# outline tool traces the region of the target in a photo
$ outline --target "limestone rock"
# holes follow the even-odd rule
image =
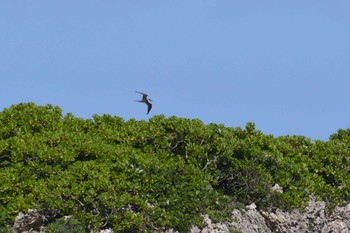
[[[47,220],[46,216],[38,212],[37,210],[33,209],[29,209],[28,213],[26,214],[20,212],[16,218],[13,227],[13,232],[16,233],[40,233],[42,228]]]
[[[254,203],[246,207],[246,210],[234,210],[232,213],[232,217],[233,221],[231,224],[232,229],[242,231],[240,232],[249,233],[259,233],[264,232],[268,233],[272,232],[268,227],[265,222],[264,218],[259,212],[256,208],[256,206]]]
[[[201,230],[200,233],[229,233],[229,227],[227,223],[215,223],[214,225],[208,215],[203,215],[204,222],[206,226],[206,227]],[[195,233],[195,231],[191,230],[192,233]]]
[[[273,191],[280,193],[283,193],[283,188],[276,183],[272,188],[272,192]]]
[[[231,220],[227,222],[217,223],[213,223],[208,215],[203,215],[203,222],[205,226],[201,229],[197,226],[192,226],[190,233],[228,233],[234,230],[244,233],[294,233],[345,233],[350,232],[350,204],[344,207],[336,207],[333,212],[329,215],[325,212],[325,203],[311,198],[304,213],[296,209],[290,212],[283,211],[278,209],[269,211],[259,211],[254,203],[239,210],[237,209],[233,210]],[[13,226],[13,233],[42,233],[43,227],[55,218],[55,214],[40,212],[36,210],[30,209],[27,214],[19,213]],[[113,233],[113,229],[105,229],[98,233]],[[163,232],[170,233],[178,233],[177,231],[170,229]],[[72,216],[66,216],[66,220]]]
[[[100,233],[113,233],[114,231],[113,230],[109,228],[110,229],[105,229],[98,232]]]
[[[306,212],[302,214],[299,210],[294,210],[291,212],[284,212],[278,209],[274,211],[261,211],[262,216],[265,218],[266,223],[270,229],[274,232],[298,233],[305,232],[320,232],[323,225],[326,221],[325,211],[324,213],[325,206],[324,202],[318,202],[312,199],[308,202],[308,207],[306,208]]]
[[[331,233],[335,232],[344,233],[350,232],[350,204],[346,205],[348,206],[342,207],[336,207],[332,214],[331,214],[327,220],[327,222],[322,230],[322,233]]]

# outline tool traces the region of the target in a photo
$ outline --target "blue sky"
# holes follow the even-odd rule
[[[128,119],[146,120],[155,115],[163,114],[167,117],[174,116],[189,118],[198,118],[205,123],[222,123],[229,127],[244,127],[247,122],[254,122],[263,133],[276,136],[289,135],[301,135],[316,139],[327,140],[331,134],[350,127],[350,0],[321,1],[317,0],[274,1],[248,0],[203,0],[169,1],[163,0],[135,1],[131,0],[97,1],[87,0],[33,1],[5,0],[0,2],[0,109],[22,102],[34,102],[39,105],[53,104],[62,108],[65,113],[70,112],[79,117],[91,118],[93,114],[112,114]],[[146,105],[133,102],[141,97],[135,91],[147,92],[153,101],[153,110],[146,116]]]

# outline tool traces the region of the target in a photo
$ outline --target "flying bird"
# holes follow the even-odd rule
[[[138,93],[143,95],[142,98],[142,100],[138,101],[135,102],[139,102],[144,103],[148,106],[147,113],[148,114],[152,108],[152,104],[149,102],[153,100],[147,98],[148,95],[144,93],[136,91]]]

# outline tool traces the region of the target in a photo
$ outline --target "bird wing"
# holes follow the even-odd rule
[[[136,91],[138,93],[143,95],[142,98],[142,102],[148,102],[147,97],[148,95],[144,93]]]
[[[152,104],[148,102],[147,104],[148,106],[147,115],[149,113],[152,108]]]
[[[143,95],[147,97],[148,95],[144,93],[137,91],[135,92]]]

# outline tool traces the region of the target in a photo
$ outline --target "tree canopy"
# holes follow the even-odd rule
[[[221,124],[204,124],[198,119],[188,119],[176,117],[155,116],[146,121],[138,121],[134,119],[126,121],[119,117],[108,115],[95,115],[90,119],[77,118],[70,113],[64,115],[59,107],[50,105],[38,106],[33,103],[21,103],[0,111],[0,227],[11,224],[19,211],[26,212],[29,208],[55,212],[58,219],[66,215],[73,215],[88,230],[111,228],[118,232],[153,231],[171,228],[184,232],[189,230],[192,224],[202,225],[201,214],[207,214],[215,221],[221,221],[230,216],[230,211],[239,205],[254,203],[261,209],[278,207],[283,209],[302,208],[311,195],[326,202],[329,208],[349,202],[350,194],[349,183],[350,155],[350,129],[342,129],[330,136],[329,141],[314,141],[302,136],[292,136],[276,137],[264,134],[255,127],[254,123],[248,122],[244,129],[227,127]],[[275,183],[283,188],[283,193],[275,192],[272,188]]]

